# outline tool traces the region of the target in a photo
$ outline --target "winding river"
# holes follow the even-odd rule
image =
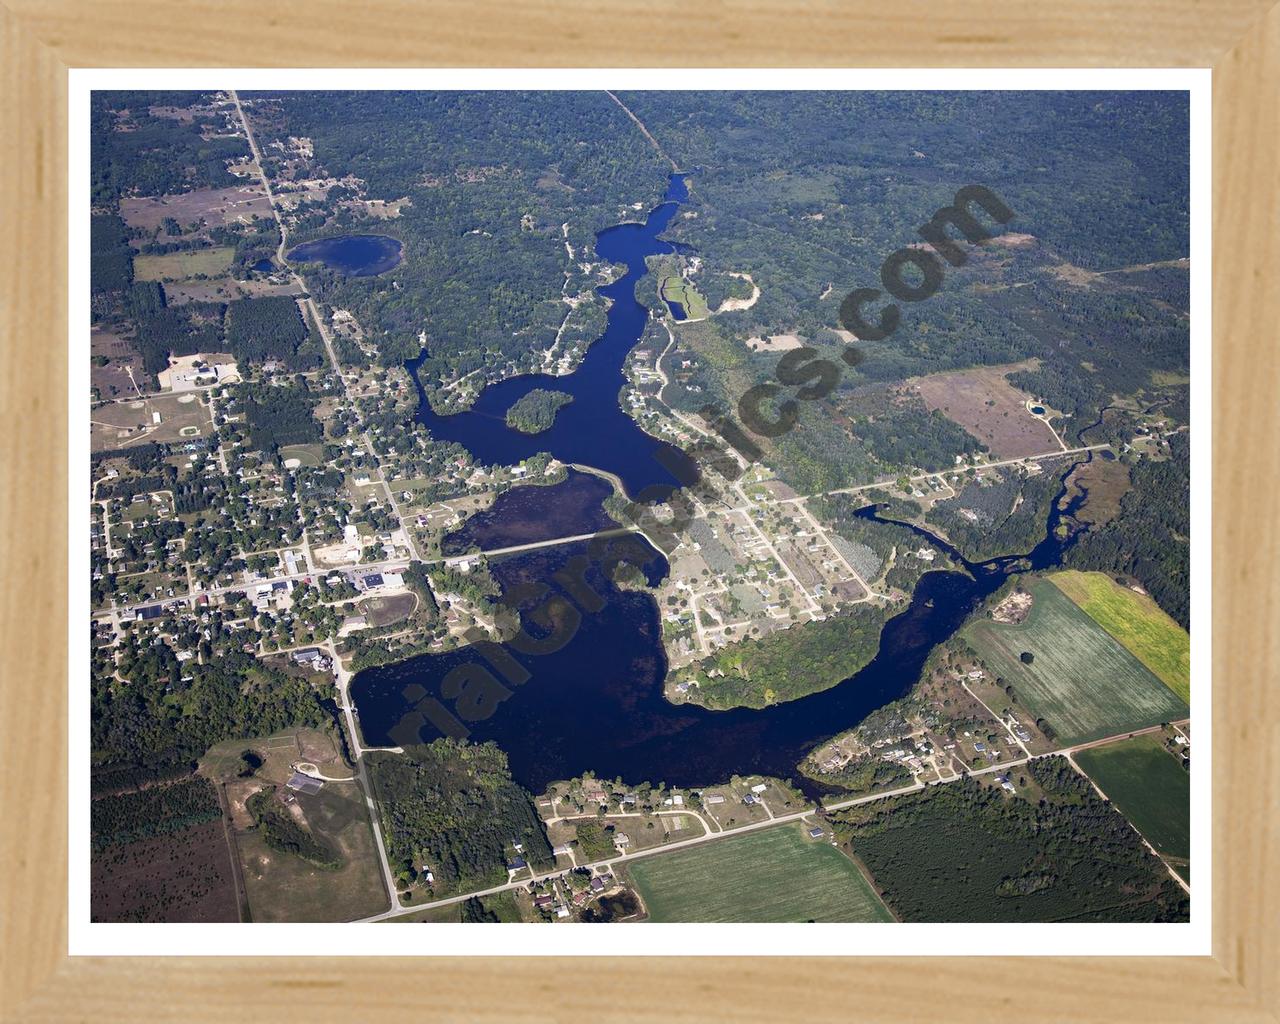
[[[595,290],[609,303],[605,333],[589,347],[578,369],[567,375],[528,374],[487,386],[469,410],[451,415],[438,415],[428,402],[418,373],[427,353],[408,364],[421,396],[418,417],[438,440],[461,442],[481,463],[511,465],[539,452],[549,452],[564,463],[592,466],[616,475],[631,498],[650,486],[677,486],[694,482],[698,473],[692,461],[679,449],[645,433],[620,405],[619,394],[626,382],[623,370],[628,354],[640,338],[649,319],[649,310],[635,299],[636,283],[647,273],[646,256],[677,252],[677,244],[659,239],[688,193],[685,177],[672,174],[664,202],[651,211],[643,223],[624,223],[597,233],[595,248],[601,258],[626,267],[624,276]],[[533,436],[506,427],[505,413],[519,399],[536,388],[567,392],[574,400],[560,409],[551,428]]]

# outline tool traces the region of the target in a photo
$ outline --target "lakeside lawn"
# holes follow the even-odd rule
[[[684,311],[684,320],[701,320],[711,315],[705,299],[697,289],[680,274],[671,274],[660,281],[659,292],[664,301],[678,303]]]

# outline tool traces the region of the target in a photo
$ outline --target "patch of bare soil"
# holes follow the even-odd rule
[[[1008,374],[1035,366],[1034,360],[1022,363],[983,367],[930,375],[909,380],[905,383],[918,393],[930,410],[936,410],[985,443],[996,456],[1003,459],[1017,458],[1059,450],[1059,445],[1050,428],[1027,410],[1028,394],[1014,387],[1007,378]]]
[[[1033,604],[1032,595],[1028,592],[1015,590],[992,610],[992,620],[1008,624],[1019,624],[1025,620],[1030,611]]]

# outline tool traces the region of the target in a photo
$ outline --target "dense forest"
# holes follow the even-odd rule
[[[222,304],[195,302],[172,308],[167,306],[162,285],[155,282],[138,282],[133,285],[128,295],[128,303],[136,328],[134,345],[142,356],[144,368],[152,376],[169,367],[169,355],[182,356],[205,352],[216,352],[224,350],[223,320],[225,308]]]
[[[1093,791],[1091,784],[1062,757],[1039,759],[1010,770],[1010,778],[1020,791],[1033,786],[1031,799],[1007,795],[999,787],[968,779],[836,812],[835,832],[867,866],[888,905],[905,922],[1185,921],[1190,902],[1127,821]]]
[[[1034,277],[1025,286],[987,295],[994,310],[1004,313],[1046,344],[1039,368],[1010,375],[1010,383],[1033,394],[1067,415],[1067,432],[1074,437],[1097,420],[1102,410],[1115,396],[1145,393],[1155,372],[1187,373],[1189,366],[1188,317],[1161,300],[1159,290],[1150,294],[1128,284],[1071,285],[1051,277]],[[1174,271],[1186,279],[1187,270]],[[1113,279],[1124,282],[1130,275]]]
[[[506,417],[507,425],[524,433],[533,434],[543,432],[551,427],[560,408],[572,401],[572,396],[560,391],[535,388],[520,398],[507,410]]]
[[[1143,458],[1130,470],[1131,487],[1121,501],[1121,514],[1108,523],[1087,531],[1068,552],[1066,562],[1071,567],[1124,573],[1138,579],[1165,611],[1185,628],[1190,628],[1190,438],[1180,432],[1169,437],[1170,457],[1162,460]]]
[[[1004,467],[982,474],[965,485],[955,497],[941,500],[933,505],[925,516],[927,522],[941,527],[947,538],[964,557],[972,561],[981,561],[1003,555],[1024,553],[1031,550],[1044,536],[1046,520],[1053,500],[1060,489],[1064,466],[1047,462],[1043,471],[1029,474],[1019,466]]]
[[[95,676],[92,686],[92,716],[91,739],[96,768],[152,767],[199,758],[212,744],[225,739],[268,735],[294,725],[322,726],[332,720],[320,697],[307,682],[289,677],[238,651],[227,651],[212,664],[178,663],[174,649],[163,643],[142,647],[126,646],[119,664],[119,678]]]
[[[680,165],[696,169],[691,206],[699,216],[677,222],[674,236],[696,247],[710,266],[749,272],[762,290],[761,302],[742,316],[750,335],[834,325],[813,301],[830,281],[836,286],[826,308],[833,311],[846,291],[864,281],[873,284],[881,262],[894,248],[917,240],[916,230],[968,183],[993,189],[1016,214],[1009,230],[1029,232],[1072,262],[1094,270],[1188,255],[1189,112],[1185,93],[855,92],[624,92],[619,94]]]
[[[132,261],[127,229],[122,219],[114,214],[94,214],[90,220],[90,281],[91,293],[96,296],[104,293],[121,291],[128,288],[132,280]]]
[[[254,362],[261,362],[272,359],[282,362],[289,370],[309,370],[318,367],[323,361],[321,350],[304,320],[297,303],[293,298],[283,296],[240,300],[227,304],[226,339],[230,351],[239,359]]]
[[[220,804],[212,783],[203,777],[191,776],[169,784],[151,785],[138,791],[100,797],[91,802],[91,841],[95,849],[130,843],[142,839],[183,830],[193,825],[218,819],[221,815]]]
[[[315,153],[304,169],[269,154],[265,166],[271,175],[354,175],[364,181],[370,198],[410,201],[395,218],[378,221],[379,230],[402,240],[406,259],[392,273],[357,279],[323,271],[309,277],[309,283],[324,301],[352,311],[362,323],[377,325],[383,362],[388,366],[418,352],[418,333],[427,331],[429,358],[420,371],[424,382],[452,379],[482,367],[493,373],[509,362],[530,370],[552,343],[566,311],[560,296],[569,274],[573,294],[594,283],[576,264],[590,258],[595,232],[618,221],[623,208],[637,201],[652,207],[662,197],[669,169],[605,92],[398,92],[245,93],[251,117],[268,155],[272,138],[307,137]],[[340,210],[308,232],[295,233],[292,242],[351,229],[350,211]],[[580,255],[570,259],[565,241]]]
[[[260,363],[276,359],[288,370],[303,371],[318,368],[324,359],[319,338],[304,321],[295,300],[284,296],[240,300],[225,304],[213,302],[191,302],[169,307],[162,283],[146,281],[122,285],[122,312],[135,327],[132,343],[142,357],[144,368],[152,376],[169,366],[169,355],[180,356],[206,352],[228,351],[243,363]]]
[[[196,188],[229,187],[240,181],[226,170],[226,161],[249,156],[245,139],[225,135],[225,117],[210,109],[196,114],[189,122],[153,113],[159,107],[189,107],[207,101],[208,94],[185,92],[94,90],[90,103],[90,159],[92,195],[94,203],[110,203],[130,194],[148,196],[189,191]]]
[[[522,844],[524,860],[540,869],[555,863],[550,846],[529,794],[511,779],[505,754],[492,743],[473,745],[442,738],[429,745],[406,748],[403,754],[370,753],[367,757],[392,864],[415,874],[431,869],[436,896],[497,884],[507,879],[506,867],[514,841]]]
[[[695,284],[733,271],[750,273],[762,294],[754,306],[676,328],[678,348],[666,365],[683,368],[663,394],[680,409],[693,413],[708,403],[731,410],[748,387],[771,377],[779,356],[758,340],[773,334],[795,334],[827,360],[837,361],[850,337],[838,334],[841,299],[855,286],[877,287],[881,262],[899,247],[919,242],[919,229],[966,184],[992,189],[1015,214],[1005,226],[979,214],[1001,237],[969,251],[962,266],[946,265],[941,287],[926,301],[899,304],[900,324],[890,338],[857,342],[864,360],[844,372],[830,397],[801,404],[797,426],[763,445],[767,466],[804,493],[870,482],[910,465],[934,469],[979,446],[958,427],[911,404],[868,410],[869,384],[958,368],[1036,360],[1010,380],[1064,413],[1069,438],[1090,425],[1112,397],[1148,391],[1154,372],[1184,373],[1189,363],[1185,263],[1104,276],[1095,272],[1188,256],[1188,164],[1185,145],[1170,149],[1170,141],[1188,137],[1186,97],[1172,94],[810,93],[632,93],[622,95],[677,161],[694,168],[687,217],[676,218],[668,234],[697,248],[702,266]]]
[[[255,448],[272,452],[285,445],[310,443],[322,440],[322,429],[314,414],[316,400],[304,386],[280,387],[265,385],[242,385],[237,392],[237,401],[243,407],[250,429],[250,437]]]

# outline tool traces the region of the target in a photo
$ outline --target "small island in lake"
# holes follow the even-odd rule
[[[551,427],[559,410],[573,400],[572,396],[564,392],[535,388],[515,402],[506,412],[506,423],[511,428],[529,434],[541,433]]]

